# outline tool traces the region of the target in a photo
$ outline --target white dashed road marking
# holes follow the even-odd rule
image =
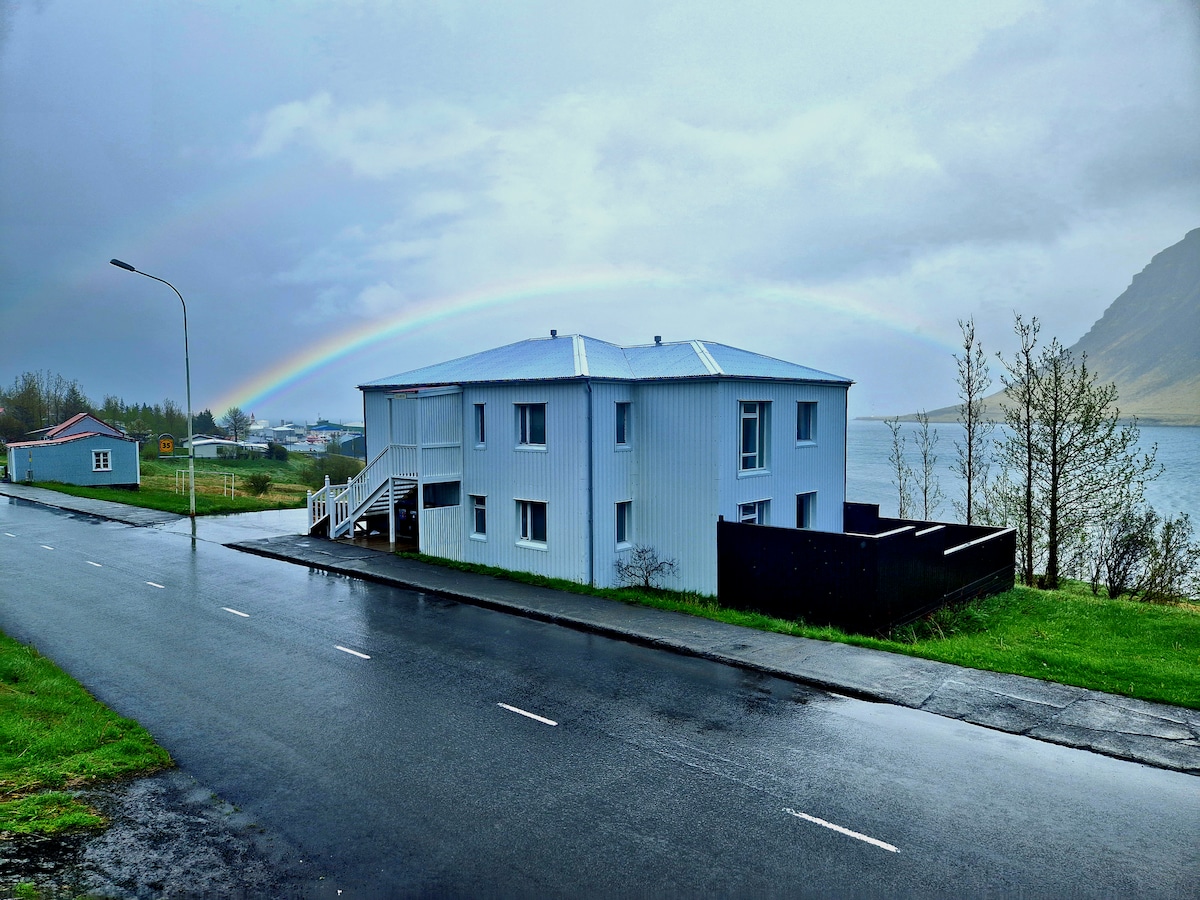
[[[810,815],[788,808],[784,808],[784,812],[796,817],[832,830],[845,835],[865,842],[889,851],[895,853],[899,852],[897,847],[866,835],[859,833]]]
[[[557,722],[541,716],[510,705],[500,702],[498,706],[512,712],[529,718],[550,726],[557,726]]]
[[[336,649],[351,655],[364,659],[370,659],[370,656],[360,652],[339,645],[335,645]]]
[[[248,618],[250,617],[249,614],[227,607],[222,607],[223,610],[235,615]]]
[[[47,550],[54,550],[55,548],[48,545],[39,545],[43,548]]]
[[[103,567],[102,565],[96,562],[90,561],[85,561],[90,565],[96,567]]]
[[[165,589],[164,585],[149,581],[146,582],[146,584],[159,589]]]

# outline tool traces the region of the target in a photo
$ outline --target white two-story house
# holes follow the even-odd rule
[[[604,586],[616,584],[615,562],[639,544],[678,564],[678,575],[663,586],[715,595],[717,583],[716,523],[719,519],[841,532],[845,497],[847,394],[852,380],[721,344],[692,341],[623,347],[581,335],[546,338],[532,339],[363,384],[368,468],[345,489],[334,485],[310,499],[310,526],[339,538],[370,510],[389,509],[393,540],[397,502],[414,508],[422,553]]]

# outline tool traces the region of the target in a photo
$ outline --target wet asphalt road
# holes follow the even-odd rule
[[[991,731],[920,712],[841,698],[785,682],[405,591],[376,586],[228,550],[221,528],[201,522],[198,541],[178,527],[151,529],[102,522],[0,498],[0,630],[40,648],[112,707],[146,725],[184,769],[304,858],[308,893],[324,896],[465,895],[864,895],[1195,896],[1200,894],[1200,780]]]

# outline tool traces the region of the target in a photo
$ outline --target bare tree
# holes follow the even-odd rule
[[[656,550],[644,545],[635,545],[630,549],[628,559],[618,558],[615,562],[616,575],[622,584],[641,587],[647,589],[657,588],[659,579],[666,577],[675,577],[678,573],[678,566],[676,560],[660,558]]]
[[[937,456],[935,449],[939,439],[937,429],[931,429],[927,413],[923,410],[917,413],[919,429],[914,439],[917,450],[918,467],[915,471],[916,488],[921,500],[922,518],[928,521],[934,517],[944,497],[936,471]]]
[[[914,479],[914,473],[907,461],[904,449],[906,438],[902,435],[899,417],[884,420],[891,432],[892,440],[889,461],[892,471],[892,482],[898,492],[898,517],[904,519],[913,517],[913,502],[912,487]]]
[[[963,426],[964,434],[961,442],[955,441],[956,459],[953,469],[961,478],[963,486],[962,501],[955,501],[955,509],[968,525],[973,523],[977,517],[979,505],[985,497],[989,468],[989,448],[994,425],[985,415],[984,399],[992,384],[988,360],[975,334],[975,325],[973,317],[965,321],[957,320],[962,334],[963,356],[955,355],[959,396],[958,421]]]

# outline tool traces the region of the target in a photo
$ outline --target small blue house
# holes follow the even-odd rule
[[[138,442],[89,413],[79,413],[68,420],[47,430],[40,440],[12,443],[8,444],[9,471],[14,481],[58,482],[67,484],[136,487],[140,485],[139,450]]]

